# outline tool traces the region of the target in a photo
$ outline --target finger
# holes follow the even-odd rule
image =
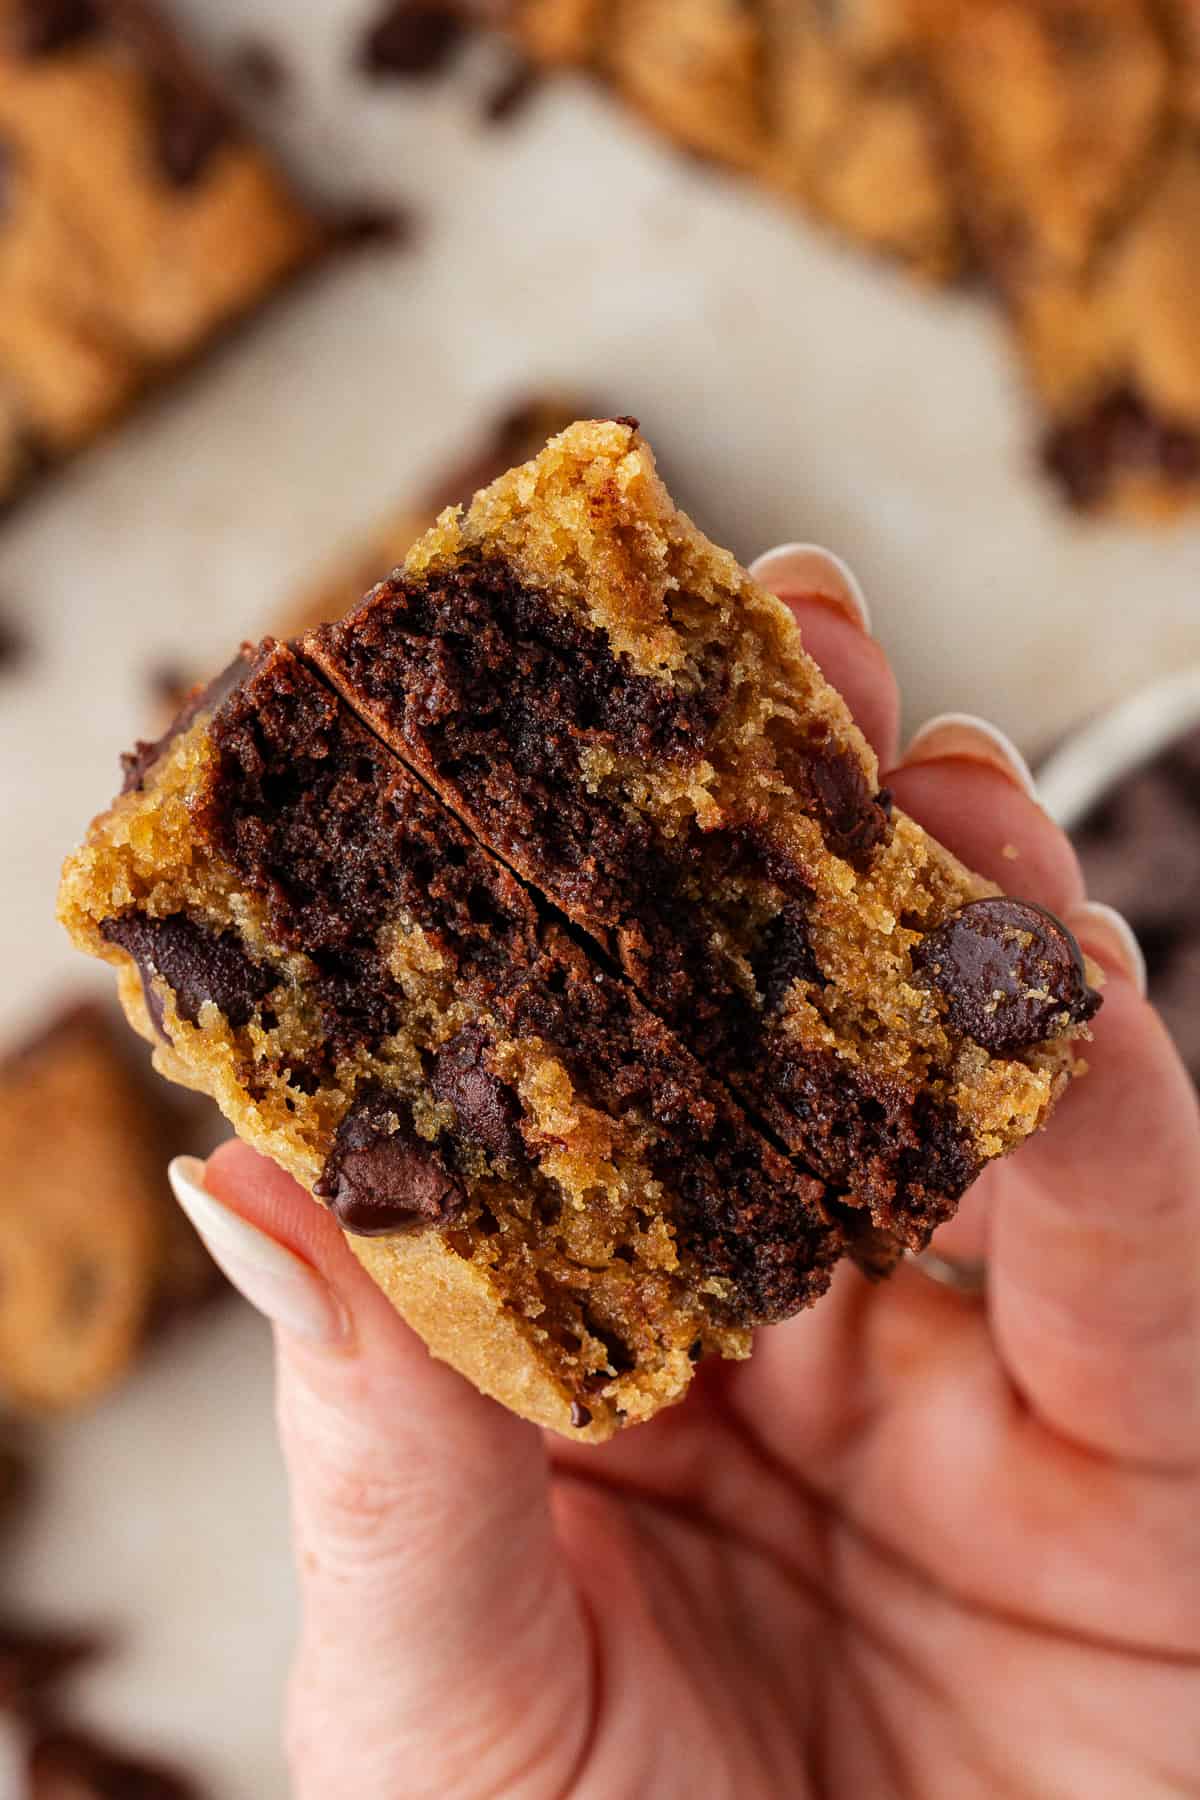
[[[298,1800],[338,1793],[429,1795],[510,1791],[531,1759],[545,1757],[550,1792],[561,1786],[580,1749],[590,1677],[588,1642],[552,1527],[545,1455],[539,1433],[482,1396],[445,1365],[435,1362],[359,1265],[331,1218],[282,1172],[236,1142],[222,1148],[206,1167],[182,1158],[171,1169],[180,1200],[230,1278],[276,1326],[280,1426],[290,1482],[304,1625],[291,1696],[290,1745]],[[448,1695],[453,1695],[453,1732],[445,1729]]]
[[[884,651],[872,636],[866,603],[851,573],[835,556],[810,546],[788,545],[757,559],[750,571],[754,578],[788,604],[799,625],[805,649],[812,656],[831,685],[842,695],[861,729],[885,768],[895,759],[900,721],[898,690]]]
[[[1108,972],[1104,1006],[1094,1022],[1094,1041],[1086,1047],[1088,1073],[1064,1097],[1049,1129],[1004,1169],[990,1217],[989,1303],[994,1335],[1010,1375],[1037,1413],[1063,1435],[1114,1456],[1175,1467],[1200,1466],[1200,1116],[1195,1089],[1163,1027],[1138,990],[1136,978],[1085,910],[1066,916],[1084,947]]]
[[[1004,770],[979,743],[918,735],[917,761],[888,776],[898,801],[959,856],[1015,893],[1040,902],[1062,916],[1111,977],[1086,1055],[1090,1072],[1064,1096],[1047,1130],[983,1176],[961,1211],[961,1221],[937,1236],[941,1254],[987,1255],[990,1309],[996,1341],[1014,1380],[1047,1423],[1099,1450],[1135,1459],[1193,1461],[1200,1452],[1200,1152],[1194,1089],[1155,1016],[1141,997],[1137,962],[1085,903],[1082,877],[1069,841],[1028,794],[1021,769]]]

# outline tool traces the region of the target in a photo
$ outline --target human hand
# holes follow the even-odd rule
[[[200,1168],[176,1164],[176,1190],[232,1279],[277,1323],[280,1425],[291,1478],[304,1625],[290,1693],[288,1741],[297,1800],[750,1800],[822,1794],[964,1800],[998,1794],[1094,1800],[1200,1793],[1200,1114],[1194,1089],[1141,991],[1136,950],[1107,911],[1088,907],[1071,847],[1027,792],[1022,768],[985,732],[957,723],[920,734],[888,781],[900,803],[974,867],[1063,916],[1109,977],[1085,1079],[1069,1091],[1045,1135],[984,1175],[938,1244],[947,1257],[986,1261],[986,1292],[956,1292],[910,1264],[876,1287],[847,1265],[814,1311],[762,1333],[750,1364],[702,1364],[687,1403],[597,1449],[544,1438],[433,1361],[361,1270],[332,1220],[280,1171],[233,1143]],[[847,698],[887,768],[896,761],[898,705],[885,657],[853,615],[803,591],[812,585],[795,557],[767,560],[760,577],[793,602],[809,649]]]

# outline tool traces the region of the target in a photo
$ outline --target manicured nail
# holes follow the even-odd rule
[[[1073,908],[1070,915],[1070,927],[1084,940],[1085,946],[1098,952],[1100,961],[1110,958],[1123,968],[1143,998],[1147,995],[1148,979],[1145,957],[1137,938],[1127,919],[1116,909],[1105,903],[1086,901]]]
[[[204,1186],[205,1165],[198,1158],[183,1156],[174,1158],[167,1173],[177,1199],[220,1268],[245,1298],[271,1321],[301,1339],[327,1345],[345,1345],[351,1337],[350,1321],[339,1300],[316,1269],[216,1199]]]
[[[901,767],[946,759],[960,759],[982,763],[997,770],[1033,799],[1037,798],[1034,778],[1024,757],[1006,733],[982,718],[964,713],[946,713],[930,720],[918,730],[910,742],[901,760]]]
[[[837,607],[853,623],[867,633],[871,631],[870,611],[861,587],[853,573],[839,557],[820,546],[790,542],[760,555],[750,566],[749,573],[756,582],[781,598],[791,600],[817,597]]]

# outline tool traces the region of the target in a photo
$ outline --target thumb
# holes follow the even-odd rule
[[[290,1694],[288,1737],[296,1800],[336,1793],[450,1797],[555,1794],[566,1790],[587,1735],[591,1678],[589,1635],[555,1539],[542,1434],[479,1394],[451,1369],[433,1359],[361,1268],[333,1221],[287,1175],[240,1144],[230,1143],[205,1165],[180,1157],[170,1174],[180,1202],[231,1280],[276,1325],[279,1425],[290,1480],[303,1631]]]

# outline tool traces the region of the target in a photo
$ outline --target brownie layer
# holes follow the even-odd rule
[[[947,1215],[988,1158],[951,1100],[953,1058],[963,1037],[986,1044],[967,968],[958,969],[964,1004],[947,1003],[941,1064],[926,1059],[901,1073],[875,1071],[795,1029],[788,1001],[800,992],[819,1010],[829,985],[809,932],[813,871],[753,822],[704,832],[696,818],[662,818],[630,801],[631,786],[596,782],[591,771],[606,758],[657,773],[695,769],[714,749],[714,733],[731,696],[727,661],[715,653],[674,680],[652,678],[613,650],[606,634],[518,577],[501,558],[469,552],[457,561],[383,583],[354,615],[314,635],[308,647],[353,705],[519,873],[616,952],[649,1007],[679,1033],[700,1060],[720,1073],[809,1172],[900,1242],[916,1245]],[[890,799],[874,791],[859,760],[817,728],[800,745],[781,736],[772,751],[800,810],[816,821],[825,850],[865,877],[890,837]],[[1023,1050],[1050,1035],[1065,1009],[1079,1022],[1090,1015],[1065,975],[1049,987],[1050,1003],[1002,1048]]]
[[[502,866],[483,852],[428,790],[291,655],[275,648],[220,703],[207,729],[215,757],[198,825],[236,876],[238,890],[261,902],[268,949],[305,959],[304,990],[320,1014],[303,1067],[286,1069],[288,1083],[306,1093],[333,1079],[346,1056],[382,1051],[412,1007],[385,925],[400,913],[436,946],[455,994],[490,1026],[468,1025],[425,1055],[425,1077],[433,1098],[451,1110],[455,1122],[432,1139],[416,1126],[404,1096],[375,1085],[355,1098],[318,1187],[346,1228],[376,1235],[419,1223],[448,1226],[468,1208],[466,1177],[482,1167],[510,1178],[531,1179],[535,1160],[524,1140],[522,1103],[493,1067],[494,1038],[541,1039],[569,1071],[576,1090],[611,1118],[648,1121],[652,1172],[675,1198],[678,1239],[705,1276],[718,1277],[727,1290],[721,1316],[737,1324],[787,1316],[818,1292],[838,1241],[820,1213],[821,1184],[798,1176],[751,1128],[658,1021],[640,1008],[623,982],[583,954]],[[228,932],[215,932],[189,917],[151,918],[128,913],[101,926],[143,969],[172,987],[179,1015],[195,1022],[208,998],[235,1027],[272,1008],[273,991],[283,979]]]

